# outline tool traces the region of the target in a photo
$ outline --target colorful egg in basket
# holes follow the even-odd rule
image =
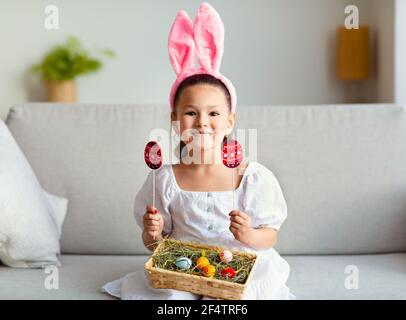
[[[192,262],[189,258],[185,257],[179,257],[176,261],[176,266],[180,269],[188,269],[192,266]]]
[[[220,255],[220,260],[223,262],[228,263],[232,261],[233,257],[232,252],[228,250],[224,250],[220,252],[219,257]]]

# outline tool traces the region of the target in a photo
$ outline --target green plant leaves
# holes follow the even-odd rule
[[[76,37],[71,36],[66,40],[65,44],[55,46],[48,51],[40,63],[32,66],[30,71],[40,73],[42,78],[47,81],[65,81],[73,79],[81,75],[96,72],[102,68],[103,64],[101,60],[95,57],[90,56],[89,52]],[[115,53],[109,49],[103,49],[99,52],[106,57],[111,58],[115,57]]]

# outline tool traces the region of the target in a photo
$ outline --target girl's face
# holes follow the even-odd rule
[[[230,134],[235,122],[235,113],[230,113],[226,97],[222,89],[212,85],[206,84],[198,84],[187,87],[182,93],[176,106],[176,113],[171,114],[171,121],[179,121],[179,125],[181,140],[195,148],[199,148],[202,150],[208,150],[221,147],[224,136]]]

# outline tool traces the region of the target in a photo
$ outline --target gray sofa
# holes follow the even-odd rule
[[[319,105],[314,106],[238,106],[237,128],[258,129],[258,152],[256,160],[271,169],[280,182],[288,207],[288,218],[282,227],[276,248],[292,266],[288,284],[298,299],[406,299],[406,108],[393,105]],[[140,238],[140,231],[133,217],[133,199],[148,172],[143,159],[143,150],[152,128],[169,129],[169,107],[162,105],[58,105],[38,104],[20,104],[12,108],[7,119],[7,124],[32,166],[44,190],[69,198],[69,208],[61,237],[62,266],[59,270],[59,290],[47,290],[43,284],[48,274],[39,269],[16,269],[0,266],[0,299],[111,299],[108,295],[101,293],[100,288],[104,283],[118,278],[143,266],[148,254]]]

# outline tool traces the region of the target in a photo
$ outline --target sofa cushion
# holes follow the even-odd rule
[[[40,267],[51,264],[59,264],[58,257],[60,250],[59,240],[61,232],[61,228],[67,209],[68,200],[45,192],[41,187],[30,165],[5,124],[0,119],[0,260],[5,264],[15,267]]]
[[[406,299],[406,254],[384,254],[380,255],[315,256],[284,256],[291,268],[291,273],[287,284],[298,299]],[[24,269],[14,269],[0,266],[0,299],[113,299],[108,294],[102,293],[100,289],[105,283],[119,278],[142,267],[149,256],[100,256],[62,255],[62,266],[59,270],[59,290],[47,290],[44,284],[47,276],[52,275],[44,270]],[[359,271],[359,290],[347,290],[344,286],[346,277],[350,275],[345,273],[346,267],[356,265]]]
[[[380,254],[378,255],[306,256],[285,256],[285,258],[291,266],[291,274],[287,284],[292,288],[293,293],[297,295],[298,299],[326,299],[333,300],[374,299],[378,300],[385,299],[395,299],[406,300],[406,254]],[[355,278],[358,272],[358,280]]]
[[[53,269],[20,269],[14,269],[6,267],[0,265],[0,299],[82,299],[86,300],[111,299],[109,295],[102,293],[100,289],[106,282],[117,279],[126,274],[132,272],[137,268],[141,268],[146,261],[147,256],[106,256],[66,255],[62,255],[61,260],[62,266],[58,269],[59,277],[59,288],[55,290],[46,288],[46,284],[50,283],[51,278],[46,278],[55,274]]]
[[[237,128],[257,129],[257,156],[251,152],[254,148],[245,150],[246,156],[270,168],[280,183],[287,203],[288,217],[280,232],[277,248],[281,254],[337,254],[406,252],[406,151],[406,108],[390,105],[367,105],[269,106],[238,106]],[[12,108],[7,123],[37,174],[42,185],[51,192],[62,195],[70,200],[68,215],[64,224],[61,244],[63,253],[102,254],[120,254],[147,253],[141,241],[140,233],[132,214],[135,195],[149,171],[144,163],[143,152],[152,129],[161,128],[169,131],[169,107],[165,105],[89,105],[23,104]]]

